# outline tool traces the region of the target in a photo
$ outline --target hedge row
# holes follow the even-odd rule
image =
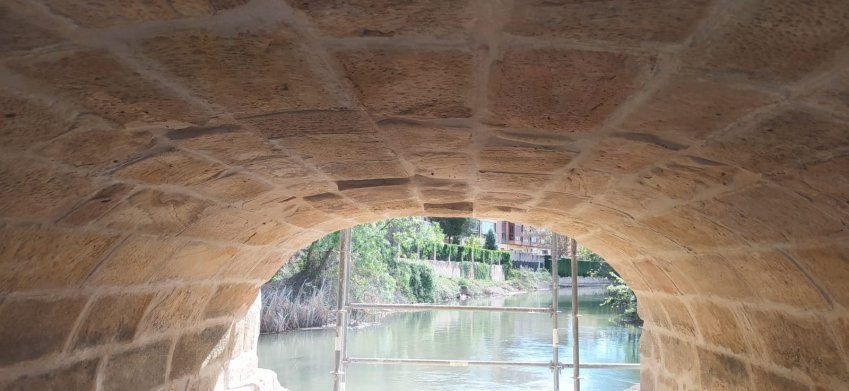
[[[579,260],[577,266],[578,272],[578,276],[585,277],[609,277],[609,273],[613,271],[607,263],[603,262]],[[561,277],[571,277],[571,259],[567,258],[560,258],[558,262],[558,275]],[[545,256],[545,269],[551,271],[551,256]]]

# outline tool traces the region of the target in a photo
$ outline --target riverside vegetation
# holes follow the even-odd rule
[[[471,224],[465,219],[427,219],[411,217],[385,220],[356,226],[352,230],[352,265],[349,284],[349,293],[351,302],[394,303],[444,303],[469,298],[504,294],[548,288],[551,282],[549,272],[536,272],[512,268],[508,252],[492,250],[494,238],[485,240],[469,234]],[[335,232],[319,239],[295,254],[262,288],[261,332],[273,333],[302,328],[322,327],[335,322],[334,304],[336,297],[338,266],[339,233]],[[460,262],[463,275],[469,275],[470,268],[474,267],[475,279],[448,277],[437,274],[429,263],[420,259],[449,259]],[[489,267],[504,267],[505,281],[489,281]],[[377,315],[356,311],[351,315],[354,322],[370,322],[376,320]],[[618,309],[619,301],[612,301],[611,306]]]

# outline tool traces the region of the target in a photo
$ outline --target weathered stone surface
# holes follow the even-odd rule
[[[44,154],[55,158],[77,167],[91,166],[95,168],[104,168],[115,167],[139,156],[143,152],[154,146],[155,142],[150,132],[144,131],[123,131],[115,129],[89,129],[85,130],[74,131],[56,139],[40,152]]]
[[[498,171],[483,171],[478,173],[478,181],[480,188],[492,191],[514,191],[523,192],[529,189],[542,188],[552,177],[548,175],[538,174],[507,173]]]
[[[78,207],[61,219],[61,222],[73,225],[85,225],[99,218],[122,201],[133,189],[132,185],[121,183],[116,183],[106,186],[99,190],[90,198]]]
[[[227,108],[237,115],[250,115],[284,110],[338,107],[339,103],[321,84],[318,77],[309,69],[309,65],[295,42],[296,35],[281,25],[270,30],[241,31],[228,35],[218,34],[212,31],[196,30],[182,31],[151,39],[144,44],[145,53],[161,62],[167,70],[181,79],[199,95],[212,102]],[[208,84],[206,80],[217,80]]]
[[[59,353],[73,329],[75,321],[82,311],[87,299],[83,297],[70,298],[57,300],[33,299],[6,299],[0,306],[0,349],[3,353],[0,357],[0,366],[5,366],[19,362],[36,359],[51,354]]]
[[[191,122],[201,121],[205,115],[195,108],[123,64],[115,58],[104,52],[98,51],[82,51],[56,54],[48,57],[10,64],[12,68],[32,78],[48,85],[70,99],[76,100],[84,107],[99,115],[111,120],[122,122],[140,121],[153,122],[181,119]]]
[[[73,345],[74,349],[80,349],[113,342],[129,342],[134,337],[139,323],[146,309],[152,298],[151,294],[139,294],[131,295],[114,295],[99,297],[94,300],[87,312],[88,314],[79,327]]]
[[[337,57],[342,64],[348,78],[353,84],[361,100],[371,114],[380,118],[396,115],[429,118],[462,118],[471,116],[471,109],[466,102],[470,94],[472,66],[472,55],[466,52],[455,50],[408,52],[396,50],[377,50],[375,51],[350,51],[337,53]]]
[[[618,174],[633,173],[659,160],[670,157],[676,151],[682,149],[683,145],[666,143],[662,140],[655,139],[648,135],[643,139],[627,137],[608,137],[602,140],[585,162],[581,165],[582,169]]]
[[[741,390],[750,389],[750,385],[749,372],[746,364],[742,361],[736,358],[726,355],[706,350],[707,349],[697,348],[699,363],[701,369],[700,378],[702,389],[709,390]]]
[[[752,243],[765,242],[792,242],[814,237],[823,238],[835,235],[846,230],[841,222],[834,216],[825,214],[807,199],[788,193],[783,189],[776,186],[760,185],[741,192],[720,196],[699,206],[697,211],[728,229],[736,232],[744,239]],[[783,213],[774,213],[779,210]]]
[[[567,172],[558,180],[554,184],[553,190],[560,192],[581,196],[592,196],[604,192],[614,178],[609,174],[597,171],[582,169],[576,169],[572,168]]]
[[[176,249],[175,244],[169,240],[163,240],[155,237],[136,235],[128,238],[117,246],[110,254],[90,275],[86,280],[86,284],[114,286],[132,285],[144,283],[157,273],[163,263]]]
[[[847,373],[837,347],[828,336],[827,329],[821,320],[816,318],[805,318],[772,312],[753,310],[749,310],[746,315],[760,338],[771,361],[786,368],[800,370],[816,379],[833,377],[846,379]]]
[[[32,16],[32,10],[20,1],[9,1],[0,8],[0,52],[5,53],[20,50],[27,50],[56,43],[61,40],[55,33],[50,31],[48,24],[36,22]]]
[[[795,260],[778,251],[768,251],[764,252],[748,252],[736,254],[735,258],[730,260],[730,266],[738,271],[738,275],[748,282],[750,286],[756,286],[758,295],[767,300],[807,309],[823,309],[828,307],[828,303],[815,284],[800,267],[796,265]]]
[[[540,147],[514,146],[486,146],[480,153],[478,166],[480,170],[527,173],[549,173],[564,168],[571,160],[575,153],[568,151],[561,151]]]
[[[753,376],[755,380],[754,384],[756,384],[764,389],[795,391],[809,390],[810,387],[796,380],[788,378],[766,370],[753,366]]]
[[[96,389],[96,372],[98,364],[98,359],[92,359],[78,362],[71,365],[40,374],[24,376],[18,379],[4,384],[0,382],[0,389],[7,391],[21,391],[74,390],[88,391]]]
[[[738,322],[734,313],[737,308],[730,308],[707,301],[698,301],[690,305],[694,319],[698,322],[698,328],[701,338],[705,341],[709,341],[713,344],[726,348],[736,354],[744,354],[749,351],[749,344],[753,342],[747,337],[749,330]]]
[[[801,167],[807,163],[831,156],[829,152],[837,146],[844,145],[849,141],[849,134],[846,130],[848,125],[822,114],[814,114],[802,111],[787,111],[767,120],[753,129],[730,133],[707,143],[703,152],[723,162],[732,163],[746,169],[760,173],[773,173]]]
[[[655,231],[668,237],[675,238],[675,242],[690,249],[703,250],[721,246],[738,245],[746,245],[745,241],[741,240],[731,231],[711,221],[702,215],[689,208],[682,207],[674,209],[667,214],[645,218],[643,224]]]
[[[760,91],[725,85],[718,82],[689,75],[676,75],[657,91],[643,104],[633,109],[620,125],[621,128],[631,131],[655,134],[686,144],[700,142],[713,133],[721,130],[749,112],[774,102],[776,98]]]
[[[651,169],[640,178],[639,183],[663,194],[672,199],[681,200],[688,200],[702,196],[708,191],[721,191],[726,190],[741,182],[745,183],[745,177],[738,168],[694,156],[688,156]]]
[[[13,95],[4,93],[0,97],[0,147],[11,150],[24,150],[58,136],[67,130],[70,125],[69,120],[66,116],[53,112],[45,105]]]
[[[221,358],[221,353],[220,348],[216,349],[217,345],[221,344],[223,338],[227,338],[228,325],[219,325],[207,328],[199,332],[188,334],[181,336],[176,345],[173,358],[171,362],[171,369],[169,377],[173,379],[196,373],[217,359]]]
[[[380,127],[387,133],[392,135],[402,150],[409,153],[457,151],[468,148],[472,140],[472,133],[468,128],[460,127],[437,126],[409,121],[393,120],[387,120],[380,123]]]
[[[849,286],[845,283],[849,277],[849,268],[845,268],[849,263],[849,249],[843,248],[818,248],[814,249],[802,249],[794,251],[791,255],[794,260],[809,273],[813,276],[813,278],[823,286],[830,298],[844,306],[849,306]]]
[[[490,79],[491,122],[508,127],[524,129],[530,128],[572,133],[588,132],[593,130],[639,86],[638,76],[648,60],[614,53],[573,50],[514,50],[506,53]]]
[[[255,284],[230,284],[219,286],[205,309],[204,317],[210,318],[235,315],[250,299],[257,296],[258,288]]]
[[[291,0],[291,5],[303,11],[310,16],[325,34],[338,37],[381,37],[404,36],[420,36],[442,38],[462,38],[475,20],[467,0],[454,0],[442,2],[433,2],[425,0],[407,1],[384,0],[380,1],[356,1],[343,4],[332,1],[299,1]]]
[[[336,109],[332,110],[303,110],[284,112],[267,113],[241,118],[241,121],[250,125],[258,131],[263,137],[273,140],[307,135],[330,134],[347,134],[370,133],[374,131],[375,125],[364,111],[359,110]]]
[[[0,213],[9,217],[23,217],[46,218],[55,217],[62,212],[70,209],[73,204],[94,190],[93,185],[88,179],[77,173],[65,171],[48,165],[42,162],[26,158],[13,159],[9,157],[0,161]]]
[[[113,390],[142,391],[152,389],[165,383],[167,363],[171,342],[167,340],[162,340],[110,356],[107,362],[102,386],[104,390]]]
[[[685,256],[671,261],[669,267],[670,274],[674,280],[681,281],[680,288],[683,293],[687,294],[722,297],[740,300],[752,300],[756,297],[754,292],[756,287],[750,287],[748,281],[740,273],[740,269],[731,266],[731,261],[720,256],[710,255],[702,255],[698,256]]]
[[[115,173],[117,177],[131,179],[150,183],[159,184],[193,185],[210,179],[222,171],[224,167],[218,164],[181,151],[169,151],[146,158],[121,169]]]
[[[738,72],[750,77],[769,80],[793,80],[808,72],[816,69],[831,58],[849,39],[848,12],[842,0],[828,0],[807,4],[790,0],[774,1],[760,1],[740,3],[729,12],[728,18],[719,26],[717,31],[697,44],[692,52],[686,54],[685,58],[693,65],[726,72]]]
[[[680,339],[661,334],[658,339],[663,350],[662,357],[663,366],[670,375],[685,379],[689,377],[688,373],[697,367],[698,363],[695,348],[693,345]]]
[[[679,0],[669,0],[646,2],[637,0],[616,2],[604,1],[555,1],[535,0],[518,2],[512,10],[510,21],[505,29],[509,33],[525,36],[551,37],[587,40],[676,42],[685,39],[692,31],[694,26],[705,16],[712,1],[708,0],[689,1]]]
[[[474,165],[474,160],[468,155],[460,153],[424,152],[409,155],[405,158],[416,166],[415,174],[421,176],[446,179],[465,179],[472,176]]]
[[[365,159],[374,160],[391,160],[395,158],[395,154],[374,134],[316,134],[282,139],[281,144],[308,160],[319,163],[324,163],[342,161],[356,161]]]
[[[245,0],[179,0],[173,1],[155,0],[139,4],[129,1],[116,2],[108,8],[95,1],[48,0],[48,5],[54,12],[69,17],[81,26],[88,27],[103,27],[129,24],[153,20],[165,20],[204,15],[210,15],[214,13],[236,7],[246,2]]]
[[[184,288],[167,289],[158,293],[152,300],[148,312],[139,327],[139,333],[146,334],[151,334],[188,326],[201,319],[206,305],[215,289],[205,286],[189,286]]]
[[[191,196],[178,193],[168,193],[153,189],[144,189],[131,195],[100,218],[98,223],[112,229],[135,230],[153,233],[179,233],[199,218],[201,214],[212,203]]]
[[[36,289],[63,288],[78,286],[97,266],[101,259],[118,240],[118,235],[104,235],[82,232],[60,231],[29,226],[18,227],[6,226],[0,230],[0,291],[5,293],[17,291]]]
[[[178,279],[189,280],[196,280],[209,279],[216,275],[221,269],[237,252],[236,247],[215,245],[207,243],[194,241],[180,246],[173,255],[164,262],[153,279],[158,280]]]
[[[240,203],[247,202],[272,189],[272,187],[268,184],[250,175],[240,172],[226,174],[208,182],[203,183],[200,187],[200,191],[214,198],[230,203]]]

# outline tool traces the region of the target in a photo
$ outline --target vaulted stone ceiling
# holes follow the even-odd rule
[[[681,1],[394,1],[170,0],[134,1],[2,0],[0,8],[0,364],[0,388],[40,386],[111,389],[209,386],[226,363],[205,358],[262,284],[299,247],[342,227],[393,216],[426,215],[504,218],[552,228],[603,254],[637,291],[644,319],[642,389],[777,389],[849,387],[849,234],[849,7],[844,0]]]

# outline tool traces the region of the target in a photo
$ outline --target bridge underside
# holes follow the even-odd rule
[[[149,1],[2,0],[0,8],[0,389],[210,389],[243,345],[232,324],[243,315],[259,287],[297,248],[339,228],[394,216],[425,215],[502,218],[550,228],[573,237],[605,257],[636,291],[645,325],[642,346],[642,389],[849,389],[849,89],[849,8],[843,0],[804,2],[790,0],[414,1],[153,0]]]

